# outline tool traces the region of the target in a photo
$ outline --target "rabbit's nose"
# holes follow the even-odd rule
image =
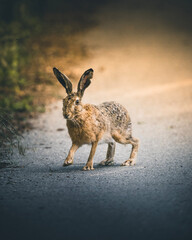
[[[64,116],[67,120],[69,118],[69,114],[64,114]]]

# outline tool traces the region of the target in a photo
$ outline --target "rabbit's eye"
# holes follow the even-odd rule
[[[79,100],[76,100],[76,105],[80,104],[79,103]]]

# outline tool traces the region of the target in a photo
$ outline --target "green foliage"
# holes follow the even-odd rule
[[[0,107],[9,110],[16,112],[20,111],[24,111],[29,112],[33,110],[32,103],[32,97],[25,90],[32,84],[33,80],[29,78],[28,73],[28,69],[33,59],[31,57],[31,50],[29,46],[29,42],[31,38],[34,34],[38,33],[41,28],[41,26],[38,19],[30,17],[27,13],[23,4],[20,9],[21,13],[19,19],[9,22],[0,21],[0,81]]]

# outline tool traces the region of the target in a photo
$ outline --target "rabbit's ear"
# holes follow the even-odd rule
[[[91,81],[90,79],[93,77],[93,69],[89,68],[91,69],[86,70],[81,77],[79,82],[78,85],[77,91],[81,97],[82,97],[86,88],[90,85]]]
[[[66,75],[62,74],[58,69],[54,67],[53,70],[53,71],[55,75],[58,80],[66,90],[67,94],[70,94],[72,91],[72,84]]]

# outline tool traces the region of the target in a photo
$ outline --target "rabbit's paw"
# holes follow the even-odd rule
[[[127,160],[123,163],[122,162],[122,166],[134,166],[136,164],[134,159],[131,159]]]
[[[73,164],[73,159],[71,158],[66,158],[66,160],[64,162],[63,166],[68,166],[72,164]]]
[[[89,170],[94,170],[93,166],[92,165],[92,164],[87,163],[83,168],[82,170],[86,171]]]
[[[106,159],[102,161],[98,164],[102,166],[114,165],[114,163],[113,159]]]

